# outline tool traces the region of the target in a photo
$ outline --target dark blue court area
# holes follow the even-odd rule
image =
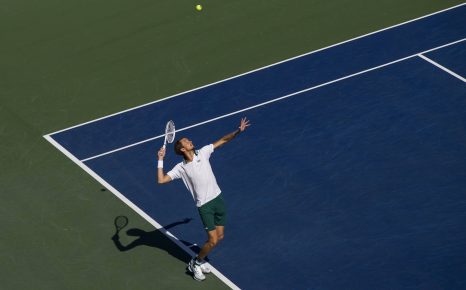
[[[159,186],[156,181],[156,153],[163,143],[163,138],[150,139],[162,134],[166,121],[173,119],[178,129],[200,124],[177,133],[177,137],[187,136],[200,148],[235,130],[245,115],[253,125],[236,139],[213,153],[211,162],[228,207],[228,222],[225,239],[209,256],[212,265],[241,289],[466,289],[466,85],[466,4],[459,7],[297,58],[222,82],[53,134],[52,138],[125,197],[160,224],[169,224],[184,218],[193,218],[192,222],[169,230],[180,240],[201,244],[207,239],[191,196],[181,181]],[[165,162],[165,173],[182,160],[169,149]],[[117,150],[137,142],[141,144]],[[455,76],[440,67],[460,75]],[[204,124],[199,123],[220,117]]]

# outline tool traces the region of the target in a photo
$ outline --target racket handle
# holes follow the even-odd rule
[[[166,147],[167,140],[167,136],[165,136],[163,146],[162,148],[165,149]]]

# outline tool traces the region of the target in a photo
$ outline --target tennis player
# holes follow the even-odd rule
[[[210,273],[210,270],[205,263],[204,259],[208,254],[224,237],[224,231],[226,219],[226,210],[223,197],[211,167],[209,160],[212,153],[218,148],[231,140],[250,126],[249,120],[242,118],[238,129],[210,145],[206,145],[199,150],[195,150],[195,147],[191,140],[185,137],[178,140],[174,146],[175,154],[183,156],[184,160],[176,165],[174,168],[165,175],[163,169],[163,161],[166,152],[163,146],[158,152],[158,163],[157,176],[159,184],[164,184],[176,179],[182,179],[186,187],[192,194],[205,229],[208,235],[208,239],[201,249],[197,257],[194,257],[188,264],[188,270],[192,273],[195,280],[201,281],[205,279],[204,273]]]

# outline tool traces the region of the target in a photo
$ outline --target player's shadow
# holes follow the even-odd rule
[[[126,245],[122,245],[118,232],[111,237],[115,245],[120,251],[125,252],[140,246],[147,246],[157,248],[165,251],[174,257],[186,263],[188,263],[191,258],[188,253],[187,253],[167,237],[164,233],[159,230],[150,231],[148,232],[141,229],[131,228],[126,231],[127,236],[137,237],[133,241]],[[187,224],[193,219],[187,218],[182,221],[175,222],[163,227],[166,230],[183,224]],[[197,245],[186,241],[179,240],[185,245],[191,249],[194,253],[199,253],[200,249]]]

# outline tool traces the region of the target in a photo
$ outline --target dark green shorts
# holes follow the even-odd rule
[[[224,200],[222,194],[221,194],[215,198],[207,203],[198,208],[199,213],[205,229],[206,231],[210,231],[215,230],[216,226],[225,226],[226,220],[226,209]]]

